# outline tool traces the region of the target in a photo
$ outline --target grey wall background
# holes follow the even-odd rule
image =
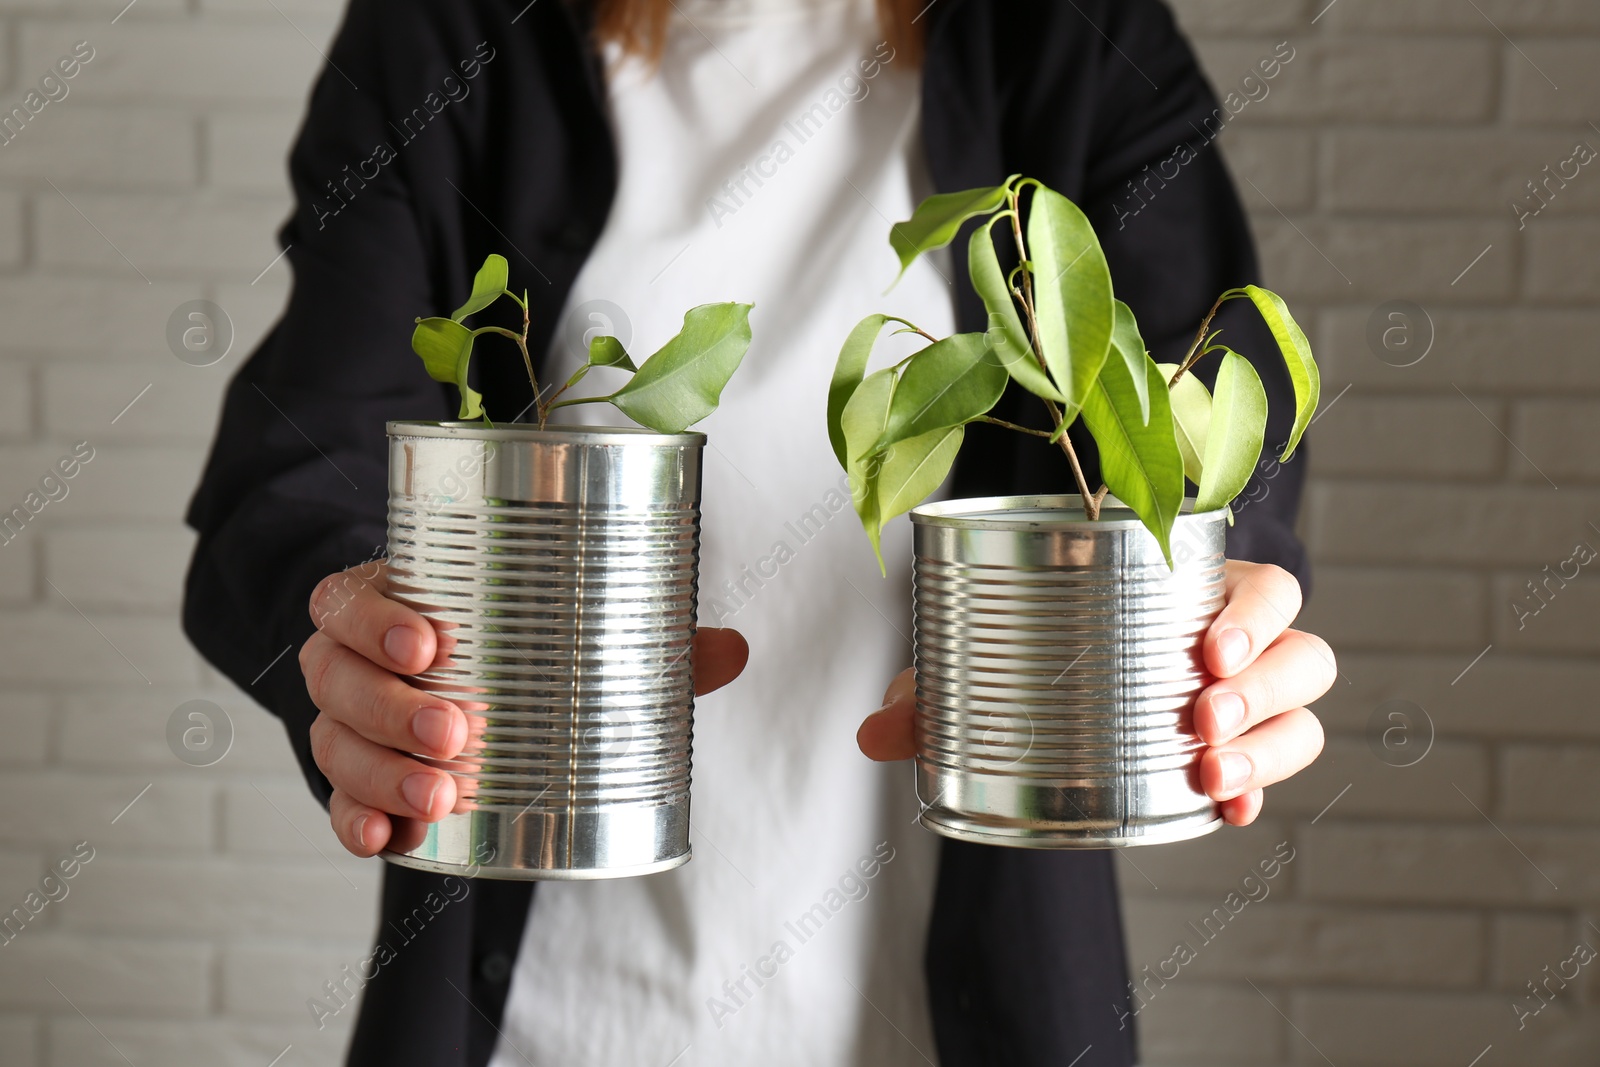
[[[1560,569],[1581,542],[1600,546],[1600,358],[1600,166],[1585,165],[1522,230],[1509,201],[1600,133],[1600,5],[1582,0],[1176,0],[1217,86],[1227,93],[1285,40],[1296,52],[1222,138],[1262,244],[1270,282],[1303,312],[1325,367],[1325,411],[1312,433],[1315,474],[1303,524],[1318,565],[1316,597],[1304,620],[1340,651],[1342,681],[1318,708],[1330,732],[1327,754],[1310,773],[1271,792],[1262,824],[1193,844],[1123,854],[1133,966],[1152,968],[1140,1020],[1150,1064],[1444,1067],[1593,1064],[1600,1049],[1600,964],[1587,964],[1538,1015],[1527,985],[1573,969],[1578,944],[1600,948],[1600,721],[1594,713],[1600,589],[1587,571],[1534,600],[1525,585]],[[287,211],[282,159],[339,8],[320,0],[0,0],[0,110],[10,110],[80,40],[95,56],[0,154],[0,499],[8,510],[81,440],[95,455],[0,557],[0,906],[13,908],[82,840],[95,856],[0,953],[0,1067],[337,1064],[353,1010],[318,1032],[304,1002],[367,950],[378,866],[345,858],[305,790],[277,724],[201,663],[178,631],[177,596],[191,538],[180,524],[227,376],[277,315],[289,280],[271,236]],[[197,298],[222,306],[236,333],[228,358],[201,369],[175,359],[164,336],[174,309]],[[180,763],[165,738],[175,708],[199,698],[223,708],[235,734],[225,758],[205,769]],[[1378,316],[1391,348],[1368,343],[1369,322],[1392,300],[1412,303],[1401,320]],[[1295,856],[1270,880],[1244,881],[1286,841]],[[1194,959],[1169,964],[1182,940]]]

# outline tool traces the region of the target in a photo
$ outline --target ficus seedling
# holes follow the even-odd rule
[[[526,290],[520,297],[508,288],[508,264],[504,257],[491,253],[476,274],[469,299],[447,317],[417,318],[411,345],[434,380],[455,385],[460,393],[459,419],[487,419],[480,393],[469,384],[469,369],[475,341],[485,334],[501,335],[517,343],[535,396],[534,406],[538,427],[543,430],[552,411],[563,406],[608,402],[642,426],[662,434],[678,433],[714,412],[726,384],[737,369],[751,342],[750,303],[719,303],[696,306],[686,313],[682,330],[637,367],[618,338],[606,334],[590,339],[586,362],[547,398],[541,390],[527,344],[531,324]],[[625,384],[607,395],[562,398],[595,367],[613,367],[630,375]],[[468,327],[464,321],[503,298],[510,298],[522,311],[521,332],[495,325]]]
[[[1159,364],[1148,354],[1131,308],[1116,299],[1105,254],[1087,217],[1073,202],[1035,180],[1014,175],[1001,186],[934,195],[890,231],[903,274],[920,255],[949,244],[968,220],[981,219],[968,244],[968,274],[989,315],[989,330],[937,339],[904,319],[872,314],[855,326],[840,352],[828,396],[828,433],[838,460],[850,476],[853,502],[882,565],[880,534],[886,521],[917,506],[946,479],[969,424],[982,421],[1044,438],[1064,450],[1089,520],[1097,520],[1108,492],[1130,508],[1157,540],[1170,567],[1170,534],[1184,501],[1186,478],[1197,486],[1194,511],[1226,509],[1248,483],[1264,444],[1268,398],[1250,361],[1219,341],[1210,324],[1224,302],[1248,299],[1266,321],[1286,365],[1295,396],[1295,418],[1279,462],[1292,456],[1320,401],[1320,376],[1305,335],[1279,296],[1254,285],[1224,291],[1200,325],[1195,341],[1179,364]],[[1049,414],[1050,430],[1020,426],[989,415],[1011,381],[1040,398]],[[878,335],[891,321],[931,342],[893,367],[866,373]],[[1080,418],[1099,448],[1104,485],[1092,493],[1066,430]],[[1191,372],[1200,358],[1221,353],[1215,387],[1209,390]],[[1012,242],[1020,265],[1006,273],[1001,266],[996,240]],[[1032,189],[1025,214],[1021,194]]]

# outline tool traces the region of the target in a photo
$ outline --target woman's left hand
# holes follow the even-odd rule
[[[1226,604],[1206,634],[1203,649],[1205,667],[1218,680],[1201,692],[1195,702],[1194,727],[1207,746],[1200,765],[1202,787],[1220,806],[1225,821],[1236,826],[1250,824],[1262,810],[1263,788],[1288,778],[1308,766],[1322,750],[1324,735],[1318,719],[1306,706],[1327,692],[1337,675],[1334,653],[1322,638],[1290,627],[1301,606],[1301,592],[1296,579],[1281,567],[1231,560],[1226,563]],[[909,668],[890,684],[883,707],[869,715],[858,730],[857,741],[864,754],[881,762],[914,757],[915,684]]]

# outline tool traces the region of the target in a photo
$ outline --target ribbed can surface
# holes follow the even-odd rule
[[[1171,537],[1174,567],[1169,569],[1155,540],[1128,509],[1109,499],[1099,521],[1086,522],[1079,496],[970,499],[928,505],[913,511],[918,790],[925,826],[947,836],[982,843],[1045,848],[1093,848],[1183,840],[1219,827],[1218,807],[1200,790],[1197,762],[1204,747],[1192,731],[1192,702],[1210,680],[1201,663],[1200,642],[1224,601],[1224,514],[1181,514]]]
[[[548,429],[456,423],[390,422],[389,594],[432,619],[451,658],[412,681],[459,703],[468,716],[470,740],[458,759],[418,759],[451,772],[457,782],[458,804],[415,849],[385,857],[405,866],[502,878],[577,879],[641,875],[676,866],[689,859],[689,801],[693,692],[689,654],[696,610],[702,434],[663,435],[627,429]]]

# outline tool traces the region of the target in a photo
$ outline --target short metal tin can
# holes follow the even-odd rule
[[[592,879],[647,874],[678,866],[690,858],[689,805],[693,693],[689,653],[695,622],[703,435],[606,428],[489,427],[475,423],[391,422],[389,431],[389,594],[432,619],[450,658],[412,681],[459,703],[469,716],[469,742],[457,759],[426,761],[453,774],[459,797],[454,811],[428,827],[422,844],[387,860],[419,869],[510,879]]]
[[[1108,498],[1099,521],[1088,522],[1079,496],[958,499],[914,510],[915,655],[918,699],[916,776],[924,826],[946,836],[972,842],[1042,848],[1098,848],[1177,841],[1205,834],[1222,825],[1217,807],[1200,788],[1197,765],[1204,747],[1192,730],[1192,703],[1211,680],[1201,663],[1200,641],[1224,603],[1224,513],[1181,514],[1171,536],[1174,564],[1170,570],[1157,543],[1129,509]]]

